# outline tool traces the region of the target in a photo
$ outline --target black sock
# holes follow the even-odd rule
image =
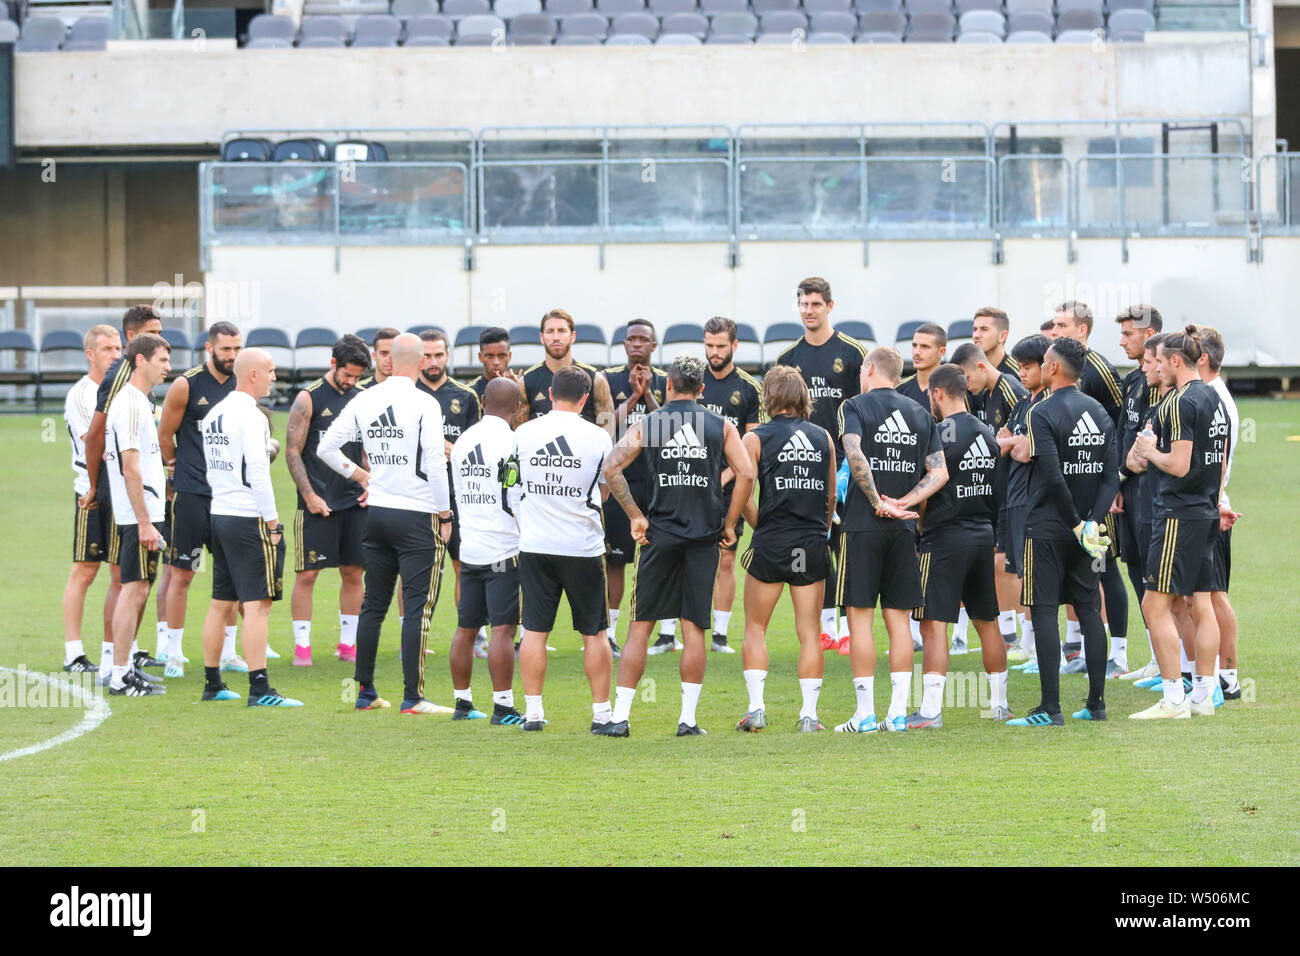
[[[249,671],[250,694],[254,696],[259,696],[269,691],[269,681],[266,667]]]
[[[1060,656],[1058,606],[1032,606],[1031,619],[1035,632],[1035,641],[1039,664],[1039,674],[1042,697],[1040,708],[1048,714],[1060,714],[1059,693],[1059,666]]]
[[[1086,704],[1090,710],[1104,710],[1104,691],[1107,656],[1107,644],[1105,626],[1101,619],[1099,608],[1081,609],[1076,608],[1087,649],[1086,660],[1089,683],[1089,692]]]
[[[219,688],[222,684],[219,667],[211,667],[205,666],[204,670],[206,683],[208,687],[215,688]]]
[[[1117,561],[1108,557],[1100,579],[1106,609],[1110,635],[1117,638],[1126,638],[1129,608],[1128,595]]]

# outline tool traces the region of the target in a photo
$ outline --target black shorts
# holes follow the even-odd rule
[[[1106,554],[1107,561],[1112,564],[1122,557],[1118,516],[1108,513],[1103,523],[1104,531],[1110,541]]]
[[[1152,534],[1146,567],[1145,583],[1147,588],[1162,593],[1189,596],[1197,592],[1210,592],[1213,588],[1215,573],[1215,539],[1219,534],[1218,518],[1184,519],[1170,517],[1156,519],[1152,525]]]
[[[205,546],[212,551],[211,512],[211,497],[191,493],[177,492],[171,504],[171,521],[166,563],[171,566],[190,571],[197,571],[201,562],[202,551]]]
[[[1011,506],[1002,509],[999,519],[999,526],[1005,522],[1007,534],[1005,554],[1005,571],[1023,577],[1023,564],[1026,529],[1027,506]]]
[[[919,562],[923,600],[912,616],[918,620],[931,620],[956,623],[960,608],[964,604],[970,619],[977,621],[995,621],[999,611],[994,581],[994,553],[986,546],[941,547],[928,550],[923,539]]]
[[[652,527],[648,531],[649,543],[640,548],[633,582],[631,608],[633,621],[650,621],[677,618],[689,621],[705,631],[711,628],[712,596],[719,558],[719,547],[715,540],[693,541],[680,538]]]
[[[847,608],[873,608],[879,603],[882,608],[913,610],[921,605],[922,595],[915,535],[910,529],[872,532],[844,532],[841,536],[838,558],[837,604]]]
[[[734,544],[729,546],[719,543],[719,547],[724,550],[734,552],[738,551],[739,545],[745,525],[744,517],[739,517],[735,529],[735,536],[736,540]],[[729,512],[732,502],[732,494],[734,486],[734,479],[732,483],[724,488],[723,501],[723,509],[724,517]]]
[[[553,629],[561,595],[566,596],[570,605],[573,629],[585,637],[599,634],[607,628],[608,620],[604,557],[564,556],[521,552],[518,565],[522,605],[522,621],[524,630],[549,633]]]
[[[636,550],[636,543],[632,537],[630,527],[630,520],[623,508],[612,495],[603,504],[604,525],[607,548],[606,562],[617,565],[625,565],[634,561]],[[648,509],[649,495],[649,487],[647,483],[637,480],[628,480],[629,489],[634,500],[643,513]]]
[[[314,514],[304,509],[297,510],[294,518],[295,572],[317,571],[325,568],[363,566],[365,562],[364,550],[367,510],[359,505],[332,512],[327,517]]]
[[[476,630],[481,627],[516,626],[520,621],[520,585],[519,556],[514,556],[490,565],[462,564],[460,596],[457,611],[459,627]]]
[[[213,558],[213,600],[245,603],[263,600],[280,600],[283,592],[283,572],[286,549],[283,533],[278,544],[273,543],[262,518],[213,515],[211,521],[213,531],[211,546]]]
[[[1226,531],[1220,530],[1215,540],[1214,553],[1214,574],[1210,590],[1227,593],[1229,589],[1231,564],[1231,528]]]
[[[995,553],[1006,556],[1006,565],[1010,565],[1010,553],[1008,549],[1011,545],[1012,539],[1008,511],[1005,506],[999,509],[995,526]],[[1010,567],[1004,565],[1005,569],[1011,571]]]
[[[1138,483],[1131,479],[1122,484],[1120,489],[1125,505],[1125,511],[1113,516],[1116,535],[1112,540],[1113,544],[1118,547],[1118,555],[1127,565],[1139,561],[1140,545],[1136,517],[1136,509],[1129,506],[1130,498],[1136,499],[1138,493]],[[1136,506],[1136,500],[1132,503]]]
[[[1026,540],[1023,558],[1022,597],[1021,603],[1029,607],[1046,606],[1058,607],[1063,604],[1072,604],[1077,609],[1100,609],[1100,565],[1094,565],[1094,560],[1073,537],[1061,539],[1031,537]]]
[[[83,509],[77,503],[79,497],[74,491],[74,525],[73,562],[97,562],[110,560],[110,552],[116,557],[116,540],[119,531],[113,517],[111,503],[100,501],[95,508]]]
[[[450,509],[452,513],[452,526],[450,536],[446,545],[446,549],[452,561],[459,562],[460,558],[460,545],[461,541],[460,530],[460,522],[454,494],[451,494]],[[451,481],[449,476],[449,487]]]
[[[809,585],[825,581],[830,572],[830,547],[824,535],[816,534],[811,536],[784,540],[765,540],[756,535],[740,560],[741,567],[755,580],[765,583],[784,583],[792,587]]]
[[[140,543],[137,524],[118,525],[118,563],[120,567],[121,583],[126,584],[147,580],[151,585],[155,580],[162,551],[148,549]],[[167,536],[167,528],[157,521],[154,525],[165,542]]]
[[[1139,521],[1135,523],[1136,560],[1144,577],[1147,564],[1152,536],[1152,525],[1150,521]]]

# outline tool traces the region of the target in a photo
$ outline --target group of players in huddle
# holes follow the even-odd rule
[[[758,381],[735,365],[736,323],[717,316],[703,326],[704,361],[686,354],[656,369],[654,324],[633,319],[624,330],[627,363],[601,371],[573,358],[574,320],[557,308],[540,321],[544,361],[515,373],[506,330],[487,327],[479,338],[483,375],[466,385],[449,377],[449,346],[442,331],[345,336],[334,346],[329,371],[297,393],[290,408],[284,454],[299,495],[293,522],[293,664],[311,667],[312,591],[321,569],[340,569],[338,659],[355,662],[359,710],[386,709],[373,680],[380,627],[401,578],[403,713],[488,719],[472,702],[473,658],[486,658],[493,686],[492,722],[541,731],[548,637],[566,595],[593,692],[592,734],[624,737],[647,654],[681,651],[682,704],[678,736],[702,734],[696,718],[708,649],[728,654],[737,558],[746,575],[742,661],[749,702],[737,730],[765,729],[766,631],[783,589],[789,587],[799,645],[800,731],[816,731],[826,650],[849,656],[857,706],[837,732],[939,728],[950,653],[965,653],[968,624],[978,633],[988,692],[981,715],[1022,727],[1062,726],[1059,673],[1088,673],[1088,694],[1075,719],[1105,720],[1105,679],[1123,677],[1163,692],[1137,719],[1209,716],[1224,699],[1238,697],[1235,617],[1227,597],[1233,512],[1226,491],[1239,418],[1221,377],[1223,338],[1208,326],[1167,333],[1154,306],[1136,305],[1116,317],[1125,354],[1140,365],[1124,379],[1088,344],[1095,318],[1084,303],[1063,302],[1041,331],[1007,349],[1009,318],[993,307],[975,313],[973,339],[951,351],[943,327],[926,323],[913,335],[911,376],[895,348],[868,348],[833,328],[830,284],[810,277],[795,292],[804,333]],[[124,317],[125,357],[115,329],[98,325],[85,335],[90,372],[70,390],[65,408],[78,492],[74,560],[64,600],[66,670],[98,670],[113,693],[149,697],[165,689],[144,667],[184,677],[183,631],[189,586],[205,546],[214,558],[213,604],[204,627],[204,700],[235,700],[221,672],[248,671],[250,706],[297,706],[268,685],[269,606],[280,597],[287,540],[270,491],[269,465],[278,450],[256,402],[270,393],[275,364],[227,322],[208,329],[206,361],[171,382],[156,425],[149,394],[171,371],[157,314],[138,306]],[[424,661],[445,551],[452,553],[458,618],[450,650],[454,708],[424,698]],[[111,564],[102,664],[88,660],[79,634],[86,591],[102,561]],[[1127,667],[1127,597],[1120,560],[1140,601],[1153,657],[1140,671]],[[872,624],[877,604],[889,639],[890,703],[882,721],[876,718]],[[1017,719],[1007,701],[1007,662],[1040,675],[1041,702]],[[160,557],[158,646],[151,656],[134,643]],[[615,638],[629,563],[634,566],[624,646]],[[909,714],[915,651],[922,650],[922,697]],[[526,707],[514,707],[516,658]],[[1062,649],[1057,616],[1065,604],[1069,619]],[[244,658],[233,646],[242,613]],[[745,523],[754,529],[748,548],[738,551]]]

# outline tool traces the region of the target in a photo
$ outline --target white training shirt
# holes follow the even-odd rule
[[[136,525],[139,519],[135,513],[127,492],[122,466],[122,452],[129,450],[137,451],[148,521],[154,523],[163,522],[165,515],[165,474],[152,403],[147,394],[128,382],[116,396],[106,418],[105,449],[107,458],[112,454],[108,467],[114,519],[119,526]]]
[[[455,442],[451,454],[451,467],[461,537],[460,560],[469,565],[485,566],[518,555],[520,538],[517,518],[520,496],[518,487],[505,491],[498,477],[500,464],[513,453],[514,435],[508,423],[497,415],[486,415],[482,420],[465,430]]]
[[[211,408],[199,424],[199,433],[203,443],[207,482],[212,493],[210,514],[254,518],[259,517],[272,527],[279,522],[270,473],[268,446],[270,440],[269,423],[252,396],[245,392],[233,391]]]
[[[340,446],[356,439],[359,431],[369,466],[368,505],[427,513],[448,511],[450,507],[442,412],[435,397],[418,389],[413,380],[404,376],[391,376],[382,382],[364,389],[349,402],[320,439],[317,454],[322,462],[349,479],[358,466],[343,455]]]
[[[1228,504],[1227,485],[1230,480],[1231,466],[1237,448],[1239,435],[1239,414],[1235,401],[1231,395],[1226,383],[1219,374],[1213,379],[1208,382],[1216,391],[1225,407],[1230,420],[1230,443],[1225,466],[1224,486],[1222,498],[1224,504]]]
[[[514,447],[518,458],[522,496],[519,509],[520,549],[525,552],[564,556],[595,557],[605,554],[605,536],[602,518],[602,500],[598,485],[604,484],[603,466],[613,447],[608,432],[574,412],[553,410],[545,416],[525,422],[514,433]]]
[[[79,496],[89,491],[89,480],[85,462],[85,448],[84,439],[89,430],[95,406],[98,385],[87,376],[83,376],[70,388],[65,400],[64,417],[70,436],[72,447],[72,467],[75,473],[74,490]]]

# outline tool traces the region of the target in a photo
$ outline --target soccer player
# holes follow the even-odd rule
[[[1008,423],[1015,407],[1029,395],[1019,378],[1017,365],[1015,373],[1000,371],[997,364],[975,343],[963,343],[954,350],[952,362],[962,368],[968,384],[967,410],[973,410],[979,420],[996,434]],[[995,534],[994,575],[997,603],[1000,610],[997,617],[999,631],[1005,645],[1012,647],[1016,640],[1015,618],[1020,581],[1006,569],[1006,551],[1010,541]],[[998,455],[996,447],[990,446],[997,461],[993,483],[995,521],[1006,498],[1009,459]],[[964,604],[955,625],[952,641],[952,653],[966,654],[967,612]],[[1014,360],[1003,351],[1001,362],[1009,367],[1014,364]]]
[[[450,458],[452,446],[462,433],[481,419],[481,404],[476,391],[450,377],[447,371],[449,356],[445,332],[437,329],[430,329],[420,333],[424,354],[424,364],[416,387],[437,399],[441,410],[444,435],[444,448],[448,461],[448,488],[452,486]],[[460,593],[460,557],[461,537],[459,531],[460,521],[457,514],[455,499],[452,495],[451,503],[453,515],[452,531],[447,550],[450,556],[455,576],[455,595],[458,604]]]
[[[487,716],[474,708],[471,689],[475,636],[484,625],[491,625],[491,637],[487,657],[493,689],[492,725],[522,725],[525,716],[515,709],[512,683],[515,659],[513,646],[520,618],[519,531],[516,516],[519,506],[517,485],[508,496],[502,480],[515,443],[512,428],[520,401],[517,385],[503,375],[486,383],[482,420],[466,429],[454,442],[450,457],[457,520],[463,527],[461,586],[457,602],[457,625],[450,647],[450,664],[455,706],[454,719],[480,719]]]
[[[601,519],[601,504],[606,492],[602,469],[613,445],[608,432],[587,420],[582,410],[591,398],[592,378],[584,368],[571,364],[556,369],[547,390],[547,414],[519,425],[514,434],[514,455],[522,496],[519,514],[520,542],[519,572],[521,587],[523,634],[518,657],[525,698],[524,731],[542,731],[546,723],[542,697],[547,664],[546,640],[553,627],[561,595],[567,596],[574,628],[583,637],[584,667],[593,693],[591,734],[614,736],[609,695],[613,658],[606,632],[605,537]]]
[[[382,709],[391,706],[376,692],[374,670],[382,624],[391,603],[397,577],[401,577],[404,598],[401,632],[401,658],[404,686],[401,713],[412,715],[450,713],[450,709],[435,704],[424,697],[424,668],[429,626],[438,597],[444,553],[452,522],[445,461],[445,444],[439,403],[415,387],[424,362],[423,345],[416,335],[402,333],[392,338],[391,375],[357,395],[339,413],[318,444],[317,456],[335,472],[358,483],[367,494],[364,595],[358,626],[355,678],[359,686],[356,710]],[[350,460],[340,449],[361,433],[367,468]]]
[[[1123,403],[1117,435],[1120,470],[1120,486],[1112,510],[1118,535],[1119,551],[1140,606],[1144,593],[1144,560],[1147,542],[1140,542],[1136,516],[1141,506],[1137,500],[1139,476],[1127,470],[1128,454],[1138,433],[1143,429],[1152,391],[1142,366],[1147,341],[1162,330],[1163,319],[1153,305],[1134,305],[1118,314],[1116,319],[1120,332],[1120,344],[1128,358],[1137,362],[1138,366],[1122,381]],[[1127,666],[1126,640],[1112,635],[1110,658],[1107,665],[1107,677],[1133,674],[1136,679],[1139,672],[1131,672]],[[1149,677],[1158,672],[1153,650],[1147,672],[1139,676]]]
[[[1161,383],[1174,391],[1162,401],[1152,431],[1138,434],[1129,457],[1130,470],[1157,469],[1151,545],[1148,560],[1143,610],[1150,629],[1163,683],[1163,697],[1152,707],[1129,716],[1135,719],[1173,719],[1214,715],[1215,664],[1219,653],[1219,629],[1211,597],[1215,574],[1215,538],[1220,534],[1220,508],[1230,427],[1225,408],[1216,390],[1202,381],[1197,366],[1201,353],[1196,326],[1188,326],[1184,331],[1165,334],[1156,354]],[[1195,673],[1190,697],[1185,692],[1175,653],[1179,638],[1172,611],[1175,596],[1191,597],[1191,614],[1195,627]]]
[[[133,373],[132,365],[120,358],[107,371],[98,386],[90,427],[85,436],[85,457],[89,487],[78,504],[86,511],[101,506],[108,512],[113,512],[110,493],[109,472],[105,453],[106,419],[114,398],[126,385]],[[122,338],[127,345],[140,333],[160,334],[162,327],[161,317],[149,306],[139,305],[127,309],[122,320]],[[166,663],[139,650],[133,643],[132,656],[137,667],[163,667]],[[108,543],[108,560],[113,570],[115,583],[119,580],[118,562],[119,550],[115,525],[112,539]],[[105,645],[100,667],[100,677],[107,684],[111,675],[112,648]]]
[[[384,382],[387,378],[393,374],[392,351],[393,342],[399,333],[397,329],[390,327],[385,327],[377,330],[372,337],[373,374],[357,383],[357,389],[365,389]]]
[[[672,616],[681,619],[684,645],[680,665],[682,704],[676,736],[703,735],[695,716],[707,659],[705,637],[718,559],[718,542],[732,545],[740,512],[753,491],[754,467],[734,426],[698,404],[706,371],[705,363],[690,355],[679,355],[668,369],[666,404],[629,429],[614,448],[603,470],[610,492],[628,514],[634,539],[640,544],[632,602],[632,623],[619,667],[612,735],[627,736],[632,701],[644,670],[648,638],[655,621]],[[643,456],[650,474],[650,506],[644,513],[632,496],[622,473],[630,461]],[[736,477],[731,505],[724,508],[721,473],[728,466]]]
[[[775,364],[791,366],[802,375],[813,403],[811,422],[824,428],[834,438],[838,469],[844,459],[844,450],[838,432],[838,412],[841,404],[861,392],[860,376],[865,356],[865,348],[854,339],[835,330],[829,321],[834,305],[830,284],[822,277],[810,277],[801,281],[796,288],[796,303],[804,330],[803,337],[780,354]],[[837,625],[834,588],[827,588],[822,616],[822,650],[838,649],[839,654],[847,654],[849,638],[847,616]],[[837,553],[841,525],[833,526],[831,545],[833,562]]]
[[[988,361],[1001,374],[1013,376],[1018,374],[1018,366],[1013,357],[1006,348],[1010,327],[1008,314],[1004,311],[993,307],[986,306],[979,309],[974,313],[972,336],[973,343],[983,351]]]
[[[801,376],[790,367],[774,366],[763,379],[762,405],[770,411],[770,420],[744,435],[741,443],[755,470],[760,504],[755,508],[752,497],[745,503],[744,516],[755,532],[740,562],[748,576],[744,593],[745,631],[741,650],[744,682],[748,693],[748,708],[736,726],[739,731],[758,732],[766,727],[764,692],[769,660],[766,645],[766,630],[784,586],[788,584],[800,649],[797,671],[802,700],[797,728],[801,733],[824,730],[816,712],[825,668],[819,641],[819,617],[830,561],[827,543],[836,502],[836,471],[833,444],[828,431],[808,421],[813,405]]]
[[[627,364],[608,368],[604,372],[615,409],[614,441],[621,439],[628,429],[663,404],[666,390],[666,372],[650,365],[657,342],[656,329],[648,319],[633,319],[626,325],[624,342]],[[608,549],[606,556],[608,596],[608,631],[615,658],[620,656],[616,640],[617,621],[625,590],[625,571],[627,564],[634,560],[636,543],[632,536],[628,517],[617,501],[606,498],[603,509]],[[634,499],[644,511],[649,499],[649,471],[644,461],[639,458],[630,462],[624,475]],[[660,622],[666,631],[648,653],[657,654],[674,649],[676,620]]]
[[[113,660],[110,682],[110,694],[136,697],[165,693],[164,686],[147,681],[132,663],[131,648],[140,619],[157,572],[159,557],[166,544],[162,523],[165,511],[165,473],[150,396],[152,389],[162,383],[170,369],[170,347],[160,335],[141,333],[133,337],[124,355],[124,364],[131,372],[106,417],[105,445],[108,449],[110,495],[119,538],[120,593],[113,616]]]
[[[249,682],[248,707],[302,707],[302,702],[282,695],[269,684],[266,652],[272,602],[282,599],[285,551],[284,528],[278,517],[270,472],[271,438],[267,419],[257,404],[269,394],[276,379],[274,361],[265,350],[254,348],[241,351],[232,364],[236,387],[208,411],[198,426],[206,453],[206,475],[211,494],[213,576],[212,599],[204,626],[204,702],[239,699],[221,680],[220,660],[225,622],[240,608],[244,619],[243,647],[246,655]]]
[[[86,657],[82,637],[82,625],[87,591],[97,575],[101,562],[107,561],[110,543],[114,540],[116,529],[110,507],[83,508],[78,501],[89,489],[84,446],[94,409],[96,391],[106,372],[121,356],[121,341],[117,330],[107,325],[95,325],[84,335],[83,344],[88,363],[88,372],[72,386],[65,399],[64,419],[71,440],[75,514],[72,564],[62,601],[65,636],[64,670],[77,673],[98,671],[98,667]],[[104,644],[112,645],[112,610],[121,589],[116,567],[110,565],[111,580],[104,606]]]
[[[1052,394],[1028,410],[1025,439],[1011,452],[1018,461],[1030,464],[1027,479],[1028,510],[1026,519],[1022,602],[1031,608],[1038,653],[1041,700],[1026,716],[1008,721],[1006,725],[1030,727],[1061,726],[1064,722],[1059,703],[1059,609],[1061,604],[1073,603],[1086,642],[1092,651],[1087,656],[1089,691],[1084,707],[1072,715],[1079,720],[1105,720],[1105,630],[1100,617],[1099,562],[1110,542],[1098,531],[1113,502],[1118,478],[1113,426],[1104,408],[1076,387],[1086,363],[1086,346],[1071,337],[1058,335],[1045,355],[1041,372]]]
[[[291,599],[291,616],[294,641],[294,666],[312,665],[311,635],[314,586],[322,569],[338,567],[341,578],[339,605],[340,635],[335,655],[341,661],[355,663],[357,630],[363,593],[365,519],[365,492],[357,482],[346,479],[325,465],[317,453],[321,436],[360,391],[356,384],[371,366],[371,354],[361,339],[346,334],[333,345],[329,371],[297,393],[290,408],[286,433],[286,463],[297,490],[295,521],[294,581]],[[354,439],[346,444],[344,454],[354,461],[363,455],[360,442]]]
[[[1231,528],[1242,515],[1233,510],[1226,490],[1239,435],[1239,416],[1236,404],[1220,374],[1225,348],[1221,334],[1213,327],[1199,326],[1202,356],[1198,361],[1198,371],[1203,381],[1214,388],[1225,408],[1230,425],[1229,440],[1224,466],[1223,489],[1220,498],[1220,535],[1216,538],[1215,559],[1215,575],[1211,598],[1220,632],[1220,649],[1219,660],[1220,688],[1226,699],[1239,699],[1241,694],[1237,662],[1237,618],[1228,597],[1231,563]]]
[[[589,422],[600,425],[612,436],[615,428],[614,410],[609,385],[604,375],[592,366],[576,361],[570,353],[576,337],[574,320],[565,310],[556,308],[549,311],[543,316],[540,325],[540,339],[546,353],[544,360],[525,371],[519,381],[522,400],[521,421],[539,417],[550,411],[549,389],[554,375],[562,368],[575,365],[587,372],[593,384],[589,400],[582,407],[582,416]]]
[[[1028,485],[1029,466],[1013,457],[1011,452],[1018,439],[1027,442],[1027,417],[1030,409],[1050,393],[1042,373],[1043,360],[1052,342],[1043,334],[1028,336],[1019,341],[1012,350],[1013,360],[1018,363],[1020,382],[1029,393],[1012,410],[1008,420],[996,432],[999,455],[1006,460],[1006,490],[998,520],[997,540],[1004,544],[1004,572],[1015,576],[1018,583],[1023,576],[1023,562],[1026,518],[1028,505]],[[1019,585],[1013,602],[1018,603],[1021,628],[1021,651],[1031,658],[1021,670],[1037,674],[1034,628],[1028,607],[1020,603]]]
[[[735,365],[734,356],[737,346],[737,325],[732,319],[715,316],[709,319],[704,326],[705,356],[709,366],[700,400],[701,405],[727,420],[742,436],[756,429],[764,419],[760,383]],[[735,559],[744,522],[736,527],[736,543],[730,548],[721,545],[717,578],[714,588],[713,609],[712,651],[724,653],[735,653],[728,644],[727,633],[736,591]],[[723,470],[724,506],[729,508],[735,480],[728,468]]]
[[[914,649],[909,621],[911,612],[923,603],[915,535],[916,506],[930,497],[949,479],[942,444],[933,414],[896,390],[902,367],[902,356],[893,348],[876,348],[867,353],[863,379],[864,393],[842,404],[839,414],[839,428],[851,476],[842,513],[836,602],[846,608],[850,629],[850,661],[857,706],[852,717],[835,728],[837,732],[866,733],[879,730],[874,704],[874,677],[876,653],[872,636],[872,617],[879,602],[889,639],[892,695],[885,729],[904,732],[907,726],[907,701]]]
[[[897,389],[900,394],[913,400],[927,410],[931,407],[928,395],[929,379],[931,374],[944,360],[946,353],[947,333],[942,327],[934,323],[925,323],[918,328],[913,336],[911,349],[914,374],[903,379],[898,384]]]
[[[467,384],[474,389],[482,404],[488,382],[496,378],[502,377],[517,384],[522,376],[509,368],[511,353],[509,332],[503,327],[487,327],[480,333],[478,358],[484,373]]]
[[[991,706],[987,716],[1004,721],[1012,716],[1007,703],[1006,647],[997,630],[998,603],[994,582],[994,526],[997,510],[995,487],[998,460],[994,430],[967,411],[968,382],[960,364],[942,364],[931,373],[928,390],[942,445],[949,480],[927,501],[920,525],[919,561],[922,601],[912,616],[920,621],[923,640],[923,698],[917,711],[907,716],[907,730],[941,728],[943,696],[948,667],[947,626],[957,619],[959,606],[967,610],[980,638],[983,663],[989,684]]]
[[[209,326],[205,345],[206,361],[173,380],[164,400],[158,431],[164,463],[174,468],[172,482],[176,493],[172,502],[169,548],[164,562],[170,567],[167,600],[168,638],[165,677],[184,677],[183,634],[189,591],[205,545],[211,550],[211,494],[207,483],[204,449],[199,433],[199,422],[234,389],[233,366],[242,347],[242,335],[231,322],[219,321]],[[247,672],[247,663],[235,654],[236,610],[232,607],[232,617],[226,624],[227,641],[222,649],[222,668],[236,672]]]

